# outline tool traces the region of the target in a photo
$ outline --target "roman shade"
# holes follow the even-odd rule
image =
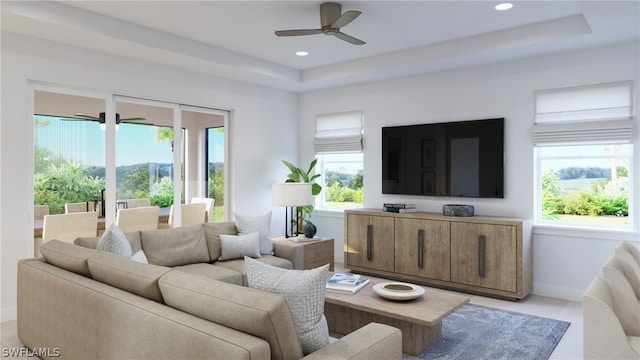
[[[632,91],[633,83],[629,81],[540,91],[535,92],[534,96],[535,116],[531,135],[535,145],[567,143],[583,143],[603,141],[610,142],[629,142],[633,140],[633,102]]]
[[[316,129],[314,143],[314,147],[316,154],[338,153],[351,152],[362,152],[362,140],[363,124],[361,111],[352,111],[350,112],[328,114],[321,114],[316,117]]]

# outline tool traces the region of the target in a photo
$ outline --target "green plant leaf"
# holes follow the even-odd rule
[[[311,162],[307,172],[306,173],[306,174],[310,174],[315,166],[316,166],[318,160],[317,158],[315,159]]]

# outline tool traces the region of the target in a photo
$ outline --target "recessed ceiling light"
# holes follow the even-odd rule
[[[513,4],[509,3],[502,3],[495,6],[495,9],[501,11],[511,9],[513,6]]]
[[[307,56],[309,53],[305,51],[297,51],[296,54],[298,56]]]

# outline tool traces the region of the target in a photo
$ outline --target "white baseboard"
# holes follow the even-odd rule
[[[584,292],[584,289],[565,288],[537,283],[533,282],[532,293],[536,295],[579,302],[582,302],[582,296]]]
[[[17,320],[17,307],[13,306],[15,307],[4,307],[1,309],[0,318],[0,322],[4,323],[10,321]]]

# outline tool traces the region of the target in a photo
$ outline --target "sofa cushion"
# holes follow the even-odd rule
[[[299,342],[291,312],[284,297],[279,295],[239,286],[188,274],[176,270],[172,270],[159,279],[159,285],[166,304],[170,306],[204,319],[265,339],[269,344],[272,359],[302,359],[302,350]]]
[[[271,212],[267,212],[266,214],[258,216],[251,216],[234,213],[237,229],[239,234],[246,234],[254,232],[259,232],[260,240],[260,254],[273,254],[273,246],[270,234],[271,224]]]
[[[219,235],[222,234],[236,235],[237,233],[235,222],[220,222],[218,223],[206,223],[203,225],[207,244],[211,260],[215,261],[219,258],[221,254],[220,249],[220,240]]]
[[[94,249],[90,249],[72,244],[64,241],[56,240],[51,240],[46,242],[41,246],[40,250],[43,257],[48,263],[64,269],[87,277],[91,277],[91,274],[86,260],[98,252]]]
[[[143,249],[150,264],[153,264],[167,267],[210,261],[209,254],[202,224],[196,224],[188,226],[168,229],[141,231],[140,235]]]
[[[139,250],[130,257],[129,259],[140,263],[147,264],[148,264],[148,261],[145,254],[143,250]]]
[[[139,263],[105,251],[99,251],[88,259],[88,265],[93,279],[112,286],[144,297],[162,303],[163,301],[162,296],[158,284],[158,279],[171,269],[165,267],[148,264]]]
[[[240,259],[237,259],[217,262],[216,265],[229,269],[242,274],[242,283],[244,286],[248,286],[247,278],[247,274],[245,265],[244,258]],[[256,258],[255,260],[265,264],[267,264],[285,269],[293,269],[293,263],[289,260],[272,255],[263,255],[259,258]]]
[[[100,237],[79,237],[74,240],[74,244],[80,246],[93,249],[96,249],[98,241],[100,240]],[[140,235],[139,231],[125,233],[126,238],[128,239],[133,253],[134,253],[141,249],[141,244]]]
[[[112,223],[101,236],[96,246],[96,250],[102,250],[107,251],[126,258],[130,258],[133,254],[131,246],[128,240],[122,231],[118,227],[115,223]]]
[[[244,258],[244,256],[255,257],[260,257],[260,240],[258,231],[249,234],[239,235],[231,235],[221,234],[219,235],[221,243],[221,255],[218,259],[218,261]]]
[[[196,264],[191,264],[173,267],[172,269],[184,272],[191,274],[203,276],[212,279],[238,285],[243,287],[243,275],[239,272],[226,267],[221,266],[217,264],[198,263]]]
[[[325,346],[329,343],[328,325],[324,313],[324,307],[325,287],[328,276],[329,264],[310,270],[288,270],[264,264],[249,257],[244,258],[247,274],[247,278],[249,287],[283,295],[286,299],[292,313],[304,355],[309,354]]]

